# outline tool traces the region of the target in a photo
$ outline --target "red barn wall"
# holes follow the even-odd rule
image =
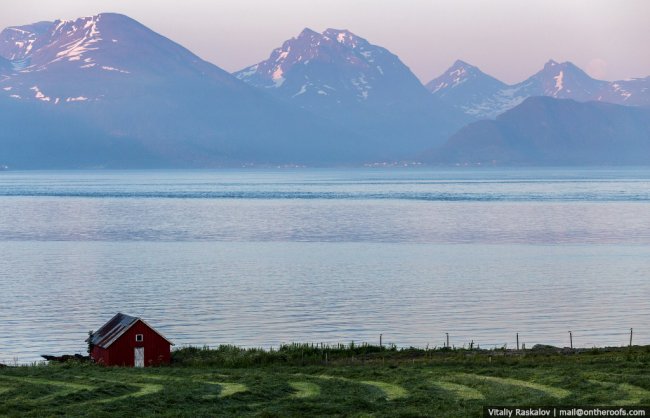
[[[99,351],[97,353],[106,365],[134,367],[134,349],[137,347],[144,347],[144,357],[145,367],[162,364],[168,364],[170,361],[170,344],[162,337],[141,321],[137,321],[134,325],[105,350]],[[143,334],[143,341],[136,343],[136,334]],[[99,360],[93,353],[93,357],[97,363]]]
[[[108,350],[95,346],[92,350],[91,356],[96,363],[105,365],[109,364],[109,354]]]

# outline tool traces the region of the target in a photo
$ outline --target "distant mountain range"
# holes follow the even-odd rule
[[[549,60],[542,70],[525,80],[515,85],[508,85],[484,73],[476,67],[458,60],[442,75],[426,84],[427,89],[444,102],[478,119],[493,118],[523,102],[527,97],[542,96],[580,101],[598,101],[631,106],[650,106],[650,77],[628,80],[610,82],[593,79],[578,67],[569,62],[559,63]]]
[[[203,60],[181,46],[125,16],[109,13],[67,21],[41,22],[30,25],[7,28],[0,33],[0,165],[15,168],[83,168],[208,167],[263,165],[350,165],[423,159],[436,163],[496,161],[503,164],[567,162],[581,163],[549,148],[562,149],[563,141],[576,141],[578,132],[596,144],[593,149],[616,139],[621,146],[610,150],[611,163],[633,163],[633,152],[644,152],[647,112],[636,107],[649,105],[648,78],[609,83],[592,79],[571,63],[548,62],[542,71],[512,87],[459,60],[444,74],[424,87],[398,56],[348,31],[328,29],[321,33],[306,29],[271,52],[268,59],[231,74]],[[544,132],[558,135],[543,147],[530,147],[541,156],[506,149],[533,139]],[[498,137],[513,140],[501,146],[498,158],[482,145]],[[624,103],[627,107],[566,102],[562,99]],[[496,121],[470,124],[480,119],[501,115]],[[541,131],[540,120],[555,130]],[[541,103],[536,96],[550,96]]]
[[[481,165],[650,165],[650,109],[595,102],[581,103],[573,100],[544,97],[530,97],[521,104],[492,120],[483,120],[470,124],[451,137],[446,144],[424,153],[422,160],[434,164]]]

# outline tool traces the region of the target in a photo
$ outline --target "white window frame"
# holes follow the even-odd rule
[[[136,334],[135,339],[136,342],[143,342],[144,337],[143,334]]]

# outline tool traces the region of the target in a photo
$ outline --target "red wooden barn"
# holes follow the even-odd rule
[[[118,313],[109,321],[87,339],[91,348],[90,356],[97,363],[113,366],[143,367],[153,365],[168,364],[170,360],[170,348],[173,344],[157,331],[140,318]]]

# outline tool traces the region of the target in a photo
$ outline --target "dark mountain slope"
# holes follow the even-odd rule
[[[423,159],[430,163],[445,164],[554,165],[641,165],[650,164],[650,109],[631,107],[595,102],[581,103],[571,100],[561,100],[545,97],[534,97],[526,100],[520,105],[508,111],[494,120],[479,121],[463,128],[449,139],[445,145],[425,153]]]

